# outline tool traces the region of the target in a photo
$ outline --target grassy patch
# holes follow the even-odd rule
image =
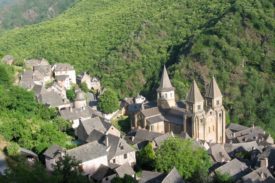
[[[130,130],[131,129],[131,125],[130,118],[127,116],[122,116],[121,118],[117,119],[111,123],[116,127],[116,128],[123,132],[127,134]]]

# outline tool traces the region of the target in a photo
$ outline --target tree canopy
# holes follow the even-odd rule
[[[208,155],[206,151],[196,145],[190,140],[185,140],[178,138],[170,138],[164,142],[156,152],[156,159],[155,161],[156,169],[163,172],[168,172],[175,166],[179,172],[184,178],[185,179],[189,179],[193,177],[198,170],[201,172],[208,172],[208,170],[211,164],[210,165],[210,160]]]
[[[104,113],[108,114],[114,112],[119,109],[119,100],[117,95],[113,90],[107,89],[99,98],[99,102],[98,104],[99,110],[103,112]]]

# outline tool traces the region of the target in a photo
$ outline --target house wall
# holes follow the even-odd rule
[[[132,167],[136,162],[136,155],[134,150],[133,152],[131,152],[127,153],[127,157],[125,159],[124,154],[117,156],[111,159],[109,162],[114,164],[123,165],[123,164],[128,162]]]
[[[165,129],[164,122],[160,122],[150,125],[150,127],[149,131],[161,133],[165,133]]]
[[[46,169],[49,171],[53,171],[54,170],[53,166],[56,165],[56,159],[52,158],[54,159],[48,158],[46,156],[45,161]]]
[[[111,134],[115,136],[120,137],[121,134],[119,130],[113,126],[111,126],[106,133],[106,135]]]
[[[101,165],[103,165],[108,166],[108,162],[107,155],[100,157],[92,160],[81,163],[80,165],[82,168],[84,174],[88,174],[90,175],[94,174]]]

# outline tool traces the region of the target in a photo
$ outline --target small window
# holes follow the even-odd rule
[[[203,121],[203,119],[200,119],[201,124]]]
[[[219,105],[219,100],[217,100],[216,103],[216,105]]]
[[[165,100],[167,97],[167,93],[165,93]]]
[[[173,97],[173,93],[170,93],[170,97],[172,98]]]
[[[212,112],[210,112],[210,115],[212,115]]]
[[[220,119],[222,116],[221,112],[219,115]]]
[[[201,108],[201,105],[198,105],[198,110],[202,109]]]
[[[124,154],[124,159],[127,159],[127,154]]]
[[[113,159],[113,163],[116,163],[116,161],[117,160]]]

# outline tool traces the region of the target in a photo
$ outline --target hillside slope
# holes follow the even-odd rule
[[[8,29],[22,27],[22,26],[36,23],[40,22],[44,20],[47,20],[56,16],[65,10],[72,5],[75,1],[76,0],[61,0],[57,1],[53,0],[0,0],[0,30],[6,30]]]
[[[43,23],[8,32],[0,38],[0,54],[13,54],[19,62],[26,58],[39,57],[47,58],[51,62],[67,62],[73,64],[79,72],[88,70],[101,78],[105,86],[109,86],[117,90],[121,97],[128,95],[135,95],[140,92],[151,97],[154,93],[161,70],[164,63],[168,66],[174,84],[177,88],[178,98],[184,98],[190,82],[194,77],[198,80],[202,90],[212,75],[216,76],[225,96],[226,107],[229,112],[231,120],[249,125],[253,123],[260,124],[270,129],[274,128],[275,101],[274,91],[275,80],[274,72],[275,24],[274,9],[275,3],[271,0],[237,0],[233,1],[203,0],[192,2],[184,0],[80,0],[71,9],[54,19]]]

